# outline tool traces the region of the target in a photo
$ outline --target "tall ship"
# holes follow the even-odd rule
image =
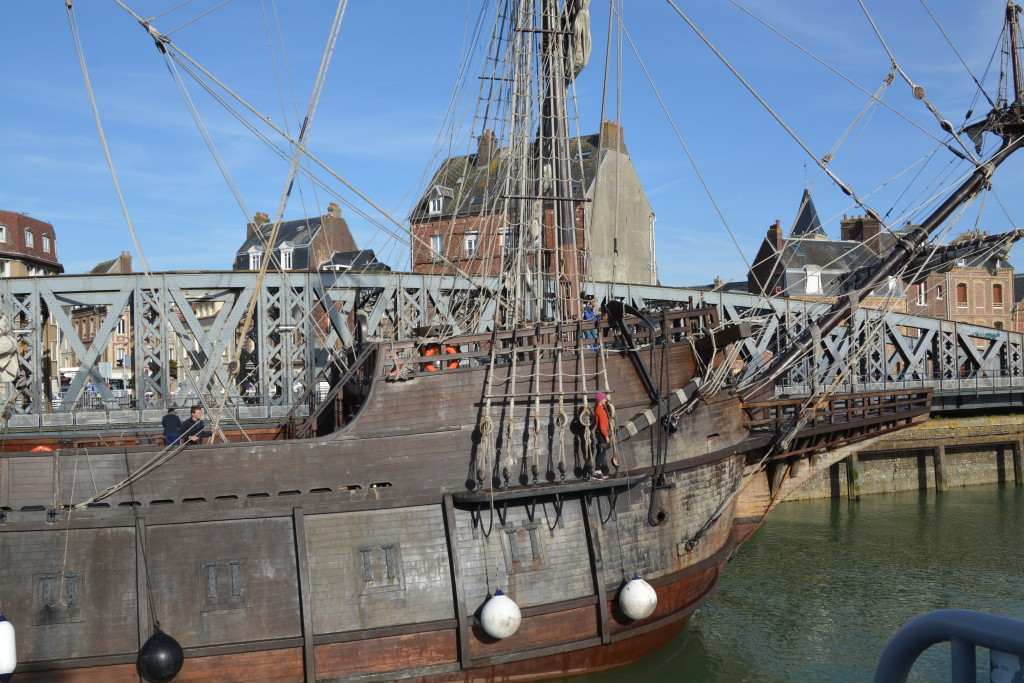
[[[728,321],[713,297],[638,301],[628,294],[631,283],[658,291],[649,205],[639,200],[620,125],[604,119],[596,135],[579,135],[572,103],[573,82],[590,55],[589,0],[510,0],[487,4],[479,19],[484,73],[474,77],[473,150],[441,160],[402,230],[410,250],[410,272],[364,269],[366,258],[287,280],[274,271],[269,250],[290,227],[281,212],[253,222],[251,240],[268,256],[253,266],[246,295],[216,323],[235,331],[235,345],[186,354],[201,381],[174,396],[164,375],[170,337],[195,321],[191,308],[157,275],[142,277],[120,304],[136,324],[136,356],[155,370],[140,375],[136,399],[142,413],[202,403],[214,440],[144,444],[141,435],[83,448],[80,432],[33,416],[32,388],[42,386],[26,359],[9,370],[0,471],[0,655],[16,681],[392,681],[526,681],[604,670],[634,661],[666,645],[712,594],[726,563],[786,493],[871,440],[927,420],[932,397],[929,388],[860,389],[827,372],[807,393],[779,393],[776,385],[885,284],[920,264],[939,226],[986,187],[995,169],[1023,143],[1016,4],[1006,9],[1013,84],[970,131],[949,129],[950,138],[996,136],[1000,144],[986,159],[956,147],[975,167],[919,224],[897,230],[885,255],[846,276],[804,329],[784,333],[760,320]],[[312,327],[352,331],[324,336],[299,382],[284,368],[261,362],[267,347],[299,343],[287,296],[322,297],[345,286],[350,294],[321,307]],[[27,359],[24,330],[43,311],[70,319],[71,296],[40,295],[5,284],[11,357]],[[256,426],[220,419],[230,405],[242,416],[253,383],[284,407]],[[85,394],[98,355],[81,346],[83,365],[54,416]],[[306,163],[305,127],[291,143],[289,185]],[[165,55],[185,55],[151,23],[135,15]],[[412,276],[437,285],[429,296],[401,299]],[[748,340],[775,334],[775,353],[750,355]],[[402,307],[388,319],[377,304],[396,292]]]

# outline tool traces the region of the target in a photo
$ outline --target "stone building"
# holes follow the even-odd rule
[[[55,231],[52,225],[19,213],[0,210],[0,277],[20,277],[59,274],[65,270],[58,260]]]
[[[568,266],[587,271],[594,281],[653,284],[658,282],[653,233],[654,215],[625,145],[623,130],[616,122],[604,121],[600,133],[569,139],[571,194],[575,208],[575,242],[581,262]],[[440,165],[410,215],[412,233],[411,266],[414,273],[442,272],[447,262],[470,274],[498,275],[503,256],[520,237],[512,233],[506,212],[508,191],[502,187],[502,168],[511,157],[489,130],[478,137],[477,153],[447,158]],[[547,268],[558,248],[553,245],[573,242],[556,236],[554,202],[545,200],[540,236],[528,249],[538,268]]]

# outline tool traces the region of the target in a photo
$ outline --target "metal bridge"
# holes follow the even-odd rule
[[[266,419],[287,416],[299,390],[322,386],[332,361],[342,361],[359,339],[405,339],[429,325],[455,334],[490,329],[497,306],[487,297],[495,282],[453,277],[396,273],[269,272],[258,290],[255,272],[230,271],[38,277],[0,280],[0,333],[6,341],[9,375],[0,385],[0,396],[8,428],[70,427],[78,424],[155,424],[170,403],[181,406],[212,395],[239,419]],[[1023,357],[1024,334],[860,307],[848,324],[819,339],[818,352],[790,372],[777,387],[778,394],[804,395],[835,384],[839,390],[872,391],[898,387],[933,387],[938,411],[1024,405]],[[766,300],[751,295],[683,288],[598,284],[596,296],[622,298],[640,309],[662,303],[704,302],[719,305],[724,320],[753,319],[757,334],[743,341],[746,362],[763,363],[810,324],[811,317],[831,303],[780,298]],[[121,376],[131,379],[129,390],[108,388],[111,358],[103,359],[113,339],[126,347]],[[243,315],[255,298],[254,323],[244,339],[239,337]]]

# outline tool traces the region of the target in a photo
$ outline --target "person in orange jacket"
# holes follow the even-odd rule
[[[594,411],[594,427],[597,445],[593,475],[594,479],[605,479],[608,474],[608,468],[606,460],[606,454],[610,444],[610,422],[608,410],[608,395],[603,392],[598,392],[595,397],[596,405]]]

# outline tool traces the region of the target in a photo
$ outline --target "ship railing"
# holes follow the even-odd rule
[[[744,405],[751,419],[744,422],[744,426],[757,431],[778,432],[790,425],[799,417],[807,418],[805,429],[827,426],[846,425],[853,423],[875,422],[897,418],[904,414],[922,412],[927,413],[931,403],[931,388],[899,389],[832,396],[820,399],[811,416],[806,414],[809,397],[795,398],[782,398],[765,401],[751,402]]]
[[[915,662],[924,651],[933,645],[948,642],[950,646],[950,667],[952,683],[976,683],[978,667],[976,647],[989,649],[989,679],[992,683],[1024,680],[1024,621],[978,611],[959,609],[948,609],[928,613],[913,620],[898,631],[885,647],[876,667],[873,683],[902,683],[907,681]]]
[[[392,374],[398,365],[420,371],[432,372],[479,366],[491,362],[492,354],[497,364],[510,364],[514,354],[519,363],[533,361],[539,352],[541,358],[553,358],[561,353],[579,350],[595,352],[600,342],[613,350],[620,347],[607,320],[597,318],[587,321],[548,323],[491,333],[464,335],[450,339],[425,337],[418,341],[405,341],[389,345],[396,355],[391,362],[385,363],[382,372],[386,375]],[[677,309],[659,314],[652,319],[655,329],[650,329],[645,321],[635,317],[626,319],[626,324],[638,347],[643,348],[663,343],[678,344],[699,333],[718,326],[718,312],[715,307]]]

